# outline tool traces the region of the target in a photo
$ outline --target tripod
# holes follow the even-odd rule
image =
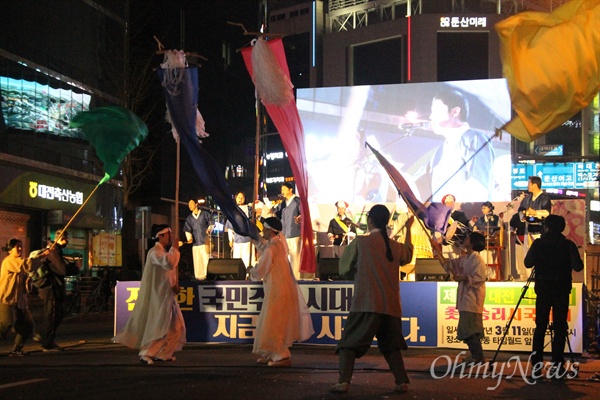
[[[492,369],[492,367],[508,333],[513,320],[517,312],[519,306],[521,302],[528,290],[530,285],[534,280],[535,273],[535,269],[534,269],[525,284],[523,288],[520,296],[517,302],[514,310],[511,316],[506,325],[498,347],[492,359],[489,363],[489,368]]]
[[[554,333],[555,331],[553,322],[550,322],[548,326],[547,331],[549,331],[550,337],[550,342],[545,345],[544,348],[545,348],[554,341]],[[570,359],[573,364],[575,362],[572,348],[570,342],[569,338],[569,334],[567,334],[566,338],[566,342],[568,346],[569,351],[569,355]]]
[[[504,332],[494,356],[489,364],[490,371],[492,369],[495,362],[497,356],[504,342],[505,337],[509,331],[511,325],[514,317],[523,298],[527,298],[525,296],[530,285],[535,279],[535,269],[533,269],[531,274],[522,290],[522,292],[517,302],[515,309],[512,314],[504,329]],[[569,355],[572,363],[575,362],[572,348],[570,342],[569,338],[567,333],[566,340],[569,351]],[[555,330],[552,322],[550,322],[546,330],[550,332],[550,337],[551,339],[549,343],[552,343],[554,339],[554,334]],[[543,348],[547,347],[547,343]]]

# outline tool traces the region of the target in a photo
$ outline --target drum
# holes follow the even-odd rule
[[[469,234],[470,229],[459,221],[454,221],[447,229],[444,235],[444,242],[450,245],[455,245],[459,246],[467,235]]]
[[[500,237],[501,239],[501,234],[500,230],[498,230],[492,234],[488,236],[486,236],[486,246],[487,248],[494,247],[499,247],[501,246],[501,242]]]

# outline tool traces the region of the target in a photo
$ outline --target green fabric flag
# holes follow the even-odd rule
[[[99,185],[116,176],[120,165],[124,158],[148,136],[148,129],[145,123],[128,109],[116,106],[108,106],[78,113],[70,122],[70,127],[81,129],[86,139],[90,141],[94,147],[97,155],[103,163],[105,174]]]

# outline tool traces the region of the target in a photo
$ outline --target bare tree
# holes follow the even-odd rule
[[[155,16],[152,11],[158,3],[156,0],[128,0],[124,6],[125,19],[125,25],[121,27],[122,35],[107,35],[108,39],[104,45],[99,50],[101,63],[100,67],[106,83],[110,88],[112,92],[117,94],[122,106],[130,110],[145,122],[148,126],[151,136],[159,130],[160,118],[155,118],[160,109],[162,96],[156,96],[159,89],[157,79],[153,69],[156,65],[157,58],[153,48],[154,41],[149,33]],[[142,184],[151,171],[153,159],[159,147],[155,140],[150,138],[142,143],[127,156],[122,163],[123,205],[127,209],[130,201],[130,197]]]

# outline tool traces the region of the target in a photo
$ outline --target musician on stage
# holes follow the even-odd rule
[[[410,234],[413,247],[413,255],[411,262],[400,267],[399,280],[415,281],[415,267],[417,258],[433,258],[433,253],[430,241],[430,236],[421,223],[414,222],[410,226]],[[391,227],[392,228],[390,237],[396,241],[402,243],[406,243],[408,236],[407,221],[415,215],[408,208],[403,200],[400,205],[397,201],[396,211],[398,214]]]
[[[233,226],[230,221],[226,221],[225,228],[228,234],[229,244],[232,251],[232,258],[238,258],[242,260],[246,266],[252,266],[256,263],[250,237],[240,235],[233,230]],[[236,204],[238,207],[246,217],[250,217],[251,209],[250,205],[246,204],[245,194],[241,191],[236,193],[235,198]]]
[[[341,257],[344,249],[356,235],[356,230],[355,225],[350,218],[345,214],[348,207],[348,203],[342,200],[334,204],[337,208],[337,215],[330,221],[327,233],[327,235],[333,245],[333,249],[334,257],[337,258]]]
[[[541,188],[542,185],[541,178],[537,176],[530,176],[528,182],[528,190],[529,194],[522,200],[519,209],[519,213],[521,220],[525,222],[525,251],[526,253],[532,241],[540,237],[542,232],[542,222],[551,212],[551,204],[550,197]]]
[[[282,232],[286,239],[290,263],[296,279],[300,279],[301,247],[301,203],[299,198],[295,193],[294,184],[291,182],[284,182],[281,186],[281,196],[283,201],[278,204],[273,211],[280,220],[283,225]]]
[[[446,259],[454,259],[461,255],[461,246],[463,241],[471,232],[469,225],[469,221],[464,212],[454,209],[456,199],[454,195],[448,194],[442,198],[442,202],[453,210],[450,216],[447,229],[443,239],[443,254]]]
[[[499,220],[499,216],[493,213],[494,207],[492,203],[487,201],[482,204],[481,209],[483,215],[478,218],[474,216],[472,220],[473,224],[473,231],[477,231],[484,234],[484,236],[491,236],[500,229]]]
[[[527,281],[531,273],[531,269],[527,269],[524,264],[524,259],[525,255],[524,248],[525,222],[520,219],[520,212],[525,210],[519,209],[519,213],[516,213],[511,217],[509,224],[511,231],[511,235],[514,235],[514,245],[513,250],[516,271],[519,275],[517,281]]]
[[[485,261],[486,265],[495,264],[498,256],[497,251],[490,251],[489,247],[495,247],[499,246],[499,238],[495,238],[495,233],[500,230],[499,216],[493,213],[494,207],[492,203],[487,201],[482,204],[481,209],[483,215],[480,217],[473,217],[471,221],[473,230],[482,233],[486,239],[486,248],[479,253]],[[494,278],[497,280],[502,280],[502,277],[494,277],[489,274],[488,278]],[[492,270],[488,269],[486,273],[491,274]]]

